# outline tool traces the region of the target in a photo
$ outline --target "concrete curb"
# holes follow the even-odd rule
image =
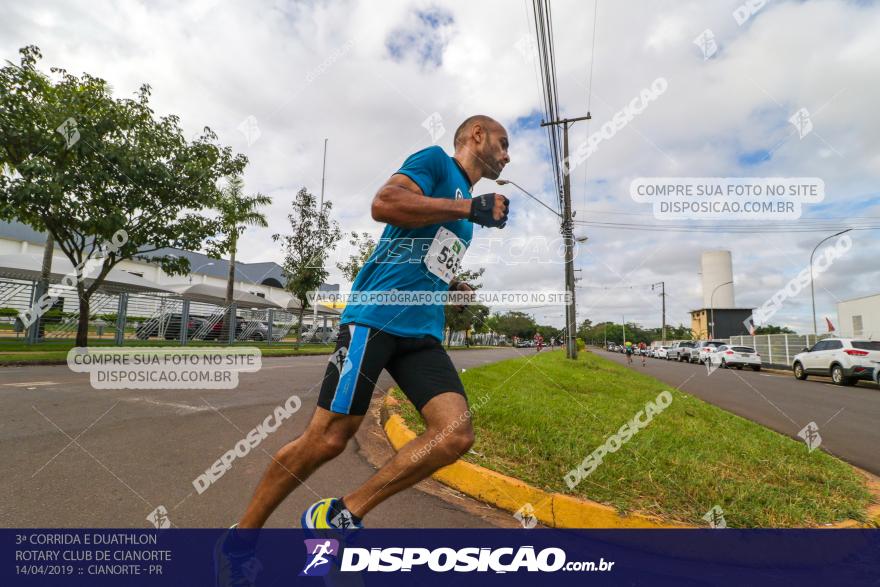
[[[527,503],[533,507],[532,515],[548,527],[565,528],[621,529],[628,528],[687,529],[700,527],[678,522],[672,522],[641,514],[621,515],[612,507],[596,502],[558,493],[544,491],[515,478],[504,475],[483,467],[460,460],[435,472],[433,478],[469,496],[513,513],[520,511]],[[382,404],[381,422],[391,445],[396,452],[417,436],[406,424],[401,416],[391,410],[399,406],[399,402],[388,391]],[[859,528],[880,526],[880,480],[866,472],[855,468],[866,477],[868,489],[874,497],[874,504],[867,510],[868,523],[849,520],[824,527],[829,528]]]

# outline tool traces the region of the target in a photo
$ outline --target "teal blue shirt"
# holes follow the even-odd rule
[[[452,232],[465,246],[469,246],[473,235],[473,224],[467,220],[458,220],[412,229],[387,225],[376,248],[359,272],[352,286],[352,292],[424,291],[439,292],[448,290],[448,283],[430,271],[425,263],[425,257],[438,231],[442,227]],[[355,323],[369,326],[401,337],[423,337],[428,335],[442,341],[445,322],[444,306],[440,304],[422,305],[382,305],[348,304],[342,315],[341,324]],[[425,196],[450,199],[471,199],[469,179],[455,161],[438,146],[432,146],[411,155],[397,172],[410,178],[418,185]]]

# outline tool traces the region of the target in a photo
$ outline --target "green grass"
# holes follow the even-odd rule
[[[41,364],[66,364],[67,352],[76,345],[71,339],[61,341],[51,341],[30,345],[22,341],[0,341],[0,365]],[[302,345],[297,349],[290,343],[241,342],[231,346],[236,347],[259,347],[263,357],[301,356],[333,353],[334,345],[314,344]],[[127,341],[123,348],[156,347],[176,347],[180,345],[177,341],[154,340],[145,341]],[[221,343],[204,341],[195,341],[186,346],[190,348],[217,347],[227,347],[231,345]],[[89,344],[96,347],[113,347],[112,337],[103,339],[90,339]]]
[[[590,353],[582,353],[576,364],[566,360],[561,350],[466,370],[462,375],[474,413],[476,444],[465,460],[523,480],[544,489],[596,500],[616,507],[621,512],[637,511],[705,527],[702,516],[716,505],[721,507],[729,527],[793,527],[814,526],[850,519],[864,520],[870,497],[862,477],[847,464],[817,449],[810,454],[803,444],[674,389],[666,384]],[[571,491],[563,477],[663,390],[672,392],[673,402],[616,452],[607,454],[599,467]],[[402,416],[415,431],[425,430],[420,417],[409,402],[403,401]]]

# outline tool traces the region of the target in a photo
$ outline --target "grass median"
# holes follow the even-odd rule
[[[76,345],[73,341],[48,341],[33,345],[29,345],[22,341],[2,341],[0,345],[0,366],[11,365],[66,364],[68,351]],[[223,343],[204,341],[191,341],[185,348],[221,348],[256,347],[260,349],[263,357],[303,356],[329,354],[333,352],[334,344],[303,344],[297,349],[293,343],[240,342],[233,345]],[[180,347],[179,342],[159,340],[145,341],[127,341],[123,347],[115,347],[112,340],[104,339],[89,340],[90,347],[131,349],[142,348]]]
[[[808,452],[806,445],[674,389],[667,384],[590,353],[582,353],[576,364],[566,359],[560,350],[469,369],[462,376],[473,410],[476,443],[465,460],[514,477],[541,488],[606,503],[623,512],[640,512],[671,520],[706,526],[703,516],[715,505],[721,507],[728,527],[794,527],[817,526],[852,519],[863,521],[871,498],[863,478],[847,464],[819,450]],[[673,401],[615,452],[608,452],[595,470],[570,489],[564,477],[664,390],[671,392]],[[424,431],[421,418],[410,403],[402,400],[401,414],[412,430]],[[395,397],[405,398],[395,389]]]

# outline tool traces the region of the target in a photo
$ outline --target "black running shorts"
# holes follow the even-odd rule
[[[358,324],[341,325],[335,351],[329,361],[318,400],[318,406],[335,413],[356,415],[365,415],[368,409],[374,388],[383,369],[387,370],[416,408],[420,411],[433,397],[446,392],[456,392],[466,397],[462,383],[452,362],[441,343],[432,337],[412,338],[396,336],[374,328]]]

